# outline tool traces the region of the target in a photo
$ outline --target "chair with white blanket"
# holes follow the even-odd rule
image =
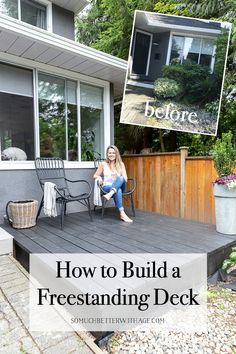
[[[94,210],[95,210],[97,205],[102,207],[102,217],[103,219],[105,209],[106,199],[101,197],[103,196],[103,195],[107,193],[107,192],[103,190],[102,185],[99,184],[97,180],[95,182],[94,191]],[[127,183],[126,190],[121,194],[125,197],[128,197],[130,200],[131,207],[132,209],[133,215],[135,218],[135,211],[133,194],[136,188],[136,182],[134,178],[128,178]],[[94,162],[95,172],[99,166],[99,164],[105,160],[101,158],[97,158]],[[100,199],[98,195],[97,195],[100,190]],[[97,202],[95,202],[96,199]]]
[[[55,202],[60,205],[61,221],[61,229],[63,229],[64,223],[64,217],[66,214],[66,207],[67,203],[72,202],[78,202],[83,205],[87,207],[91,221],[92,221],[92,217],[90,203],[90,197],[92,190],[91,186],[89,182],[85,180],[70,180],[66,178],[65,174],[64,163],[62,159],[58,158],[36,158],[35,163],[36,172],[41,186],[44,192],[44,186],[46,182],[50,182],[54,184],[53,187],[56,191]],[[73,184],[77,184],[82,194],[72,195],[70,191],[69,185]],[[41,210],[45,203],[45,199],[43,194],[39,208],[37,218],[40,214]],[[55,215],[54,211],[52,210],[51,215]],[[52,207],[53,209],[53,201],[48,203],[52,203]],[[48,215],[50,215],[50,211],[48,211]],[[51,193],[49,188],[49,193],[54,194]]]

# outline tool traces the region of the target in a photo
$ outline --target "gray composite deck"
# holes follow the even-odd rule
[[[101,219],[100,209],[93,212],[93,222],[90,221],[87,212],[68,214],[65,219],[65,226],[63,232],[60,228],[60,223],[58,219],[44,218],[39,219],[35,227],[28,229],[17,230],[12,228],[8,225],[0,225],[14,236],[14,247],[15,257],[28,269],[29,253],[146,253],[207,253],[208,257],[208,274],[212,274],[220,266],[222,262],[229,254],[232,246],[236,245],[236,235],[225,235],[217,233],[214,225],[203,224],[195,222],[137,210],[137,215],[134,219],[133,224],[124,223],[118,219],[118,213],[112,208],[105,210],[105,218]]]

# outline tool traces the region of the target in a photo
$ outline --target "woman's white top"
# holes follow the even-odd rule
[[[106,186],[111,186],[115,179],[120,175],[117,170],[112,171],[107,163],[105,161],[104,165],[103,174],[103,185]]]

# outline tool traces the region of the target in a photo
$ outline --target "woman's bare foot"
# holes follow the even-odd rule
[[[115,192],[113,191],[115,190],[112,190],[108,193],[103,195],[104,198],[108,201],[111,199]]]
[[[120,219],[124,221],[125,222],[131,223],[134,221],[128,217],[124,211],[123,210],[120,214]]]

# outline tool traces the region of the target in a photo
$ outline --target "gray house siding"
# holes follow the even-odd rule
[[[15,200],[36,199],[40,203],[42,195],[42,191],[37,178],[35,170],[2,170],[0,173],[0,178],[1,182],[0,189],[0,193],[1,197],[0,202],[0,225],[3,221],[3,218],[5,214],[5,209],[6,205],[9,200]],[[84,179],[90,182],[93,187],[93,179],[94,169],[67,169],[66,174],[67,178],[73,180],[80,179]],[[80,203],[69,203],[68,208],[68,212],[76,212],[86,210],[86,208],[79,204]],[[82,193],[74,185],[71,194]],[[40,216],[44,216],[43,211]],[[93,199],[91,195],[91,203]]]
[[[65,37],[71,40],[74,40],[74,13],[53,4],[52,7],[52,23],[53,33],[57,34],[63,37]]]
[[[168,49],[169,40],[170,36],[170,32],[166,32],[162,33],[158,33],[160,34],[155,33],[153,36],[153,43],[159,44],[157,45],[152,45],[152,48],[150,60],[149,73],[146,79],[150,81],[154,81],[158,78],[162,76],[162,74],[161,70],[162,66],[166,64]]]

